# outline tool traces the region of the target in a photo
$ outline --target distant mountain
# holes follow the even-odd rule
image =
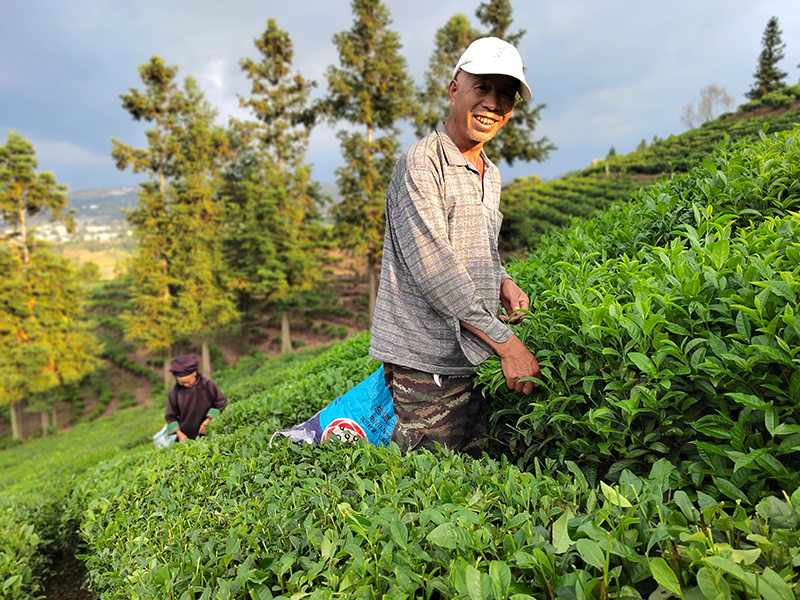
[[[82,189],[70,193],[69,198],[71,205],[77,212],[74,217],[80,221],[98,221],[121,220],[125,218],[121,209],[131,210],[136,208],[139,199],[138,195],[140,190],[139,185],[128,185],[123,187]],[[320,183],[320,192],[327,198],[321,209],[323,222],[327,222],[329,218],[328,212],[332,206],[340,202],[341,198],[335,185],[328,183]]]
[[[85,189],[69,193],[69,199],[72,206],[77,212],[74,217],[79,221],[90,220],[120,220],[125,218],[121,209],[134,209],[137,205],[138,201],[139,185],[128,185],[123,187],[107,188]]]

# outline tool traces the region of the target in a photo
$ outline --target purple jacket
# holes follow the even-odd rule
[[[198,375],[198,381],[191,387],[186,387],[176,384],[169,392],[165,414],[165,418],[169,430],[173,431],[178,428],[190,439],[195,439],[198,435],[201,424],[208,417],[213,417],[219,414],[227,405],[226,398],[217,385],[210,378]]]

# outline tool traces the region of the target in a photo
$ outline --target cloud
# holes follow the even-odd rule
[[[109,155],[100,155],[69,142],[61,141],[50,141],[32,140],[40,165],[47,170],[56,170],[60,167],[75,167],[98,166],[108,167],[113,164]]]

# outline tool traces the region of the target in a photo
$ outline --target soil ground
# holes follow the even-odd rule
[[[44,586],[44,600],[94,600],[93,596],[86,587],[86,569],[84,563],[76,557],[73,552],[63,551],[54,557],[50,570],[50,575]]]

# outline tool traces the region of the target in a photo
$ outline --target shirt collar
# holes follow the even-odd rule
[[[466,166],[475,171],[475,167],[465,158],[452,139],[443,122],[439,122],[435,130],[438,134],[445,152],[445,156],[448,164],[452,166]],[[481,156],[484,162],[484,172],[496,169],[496,167],[488,158],[483,148],[481,148]]]

